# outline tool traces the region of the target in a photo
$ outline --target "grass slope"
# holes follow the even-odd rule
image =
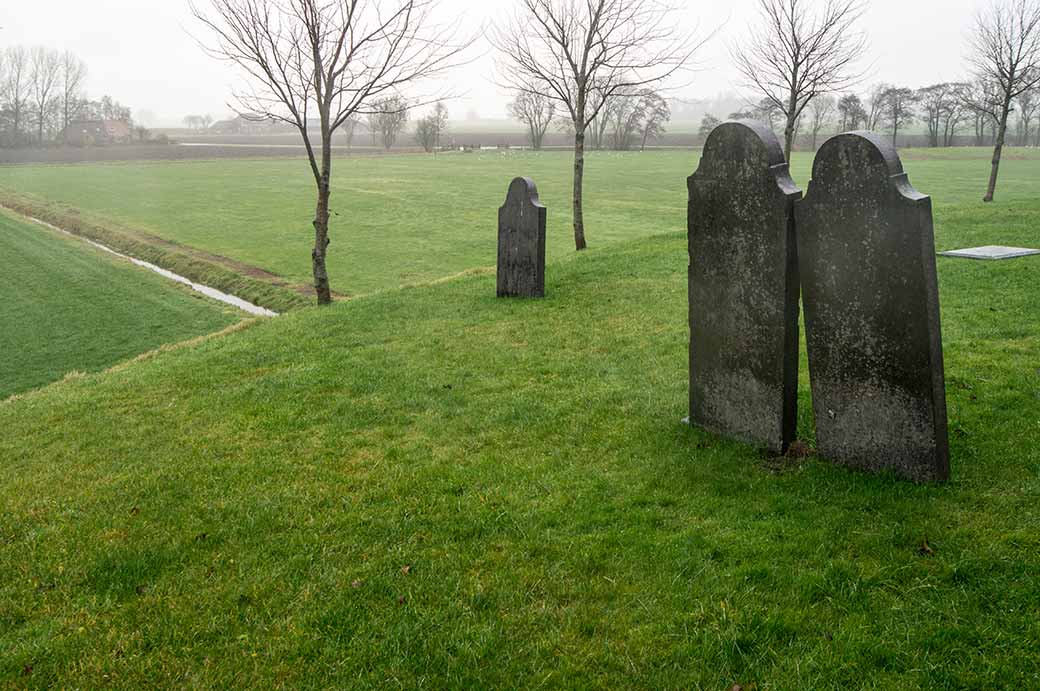
[[[570,207],[572,160],[568,152],[508,152],[339,158],[334,166],[332,237],[329,267],[333,290],[353,295],[440,278],[474,267],[494,265],[496,209],[502,203],[509,180],[518,174],[533,177],[548,209],[548,258],[565,256],[573,250]],[[258,266],[297,283],[309,283],[314,191],[303,159],[270,159],[56,166],[21,166],[0,168],[0,188],[72,205],[103,225],[106,219],[193,247]],[[589,243],[595,247],[621,240],[679,231],[685,228],[686,178],[694,170],[700,155],[692,151],[658,151],[641,153],[591,152],[586,169],[586,208]],[[907,167],[915,184],[939,203],[980,201],[989,172],[988,153],[982,149],[906,151]],[[1004,163],[997,199],[1002,203],[1034,199],[1040,182],[1040,151],[1009,149]],[[794,177],[804,188],[809,178],[812,156],[797,152],[792,163]]]
[[[1003,263],[940,260],[954,480],[944,487],[923,486],[846,471],[815,459],[789,466],[765,463],[756,450],[679,425],[686,406],[685,237],[676,233],[589,252],[550,266],[544,301],[495,300],[493,275],[481,275],[305,310],[113,372],[62,383],[0,407],[0,651],[0,684],[31,687],[356,688],[685,688],[832,689],[865,688],[1000,689],[1040,686],[1040,331],[1034,302],[1038,257]],[[944,242],[960,244],[973,230],[950,215]],[[803,355],[800,434],[812,437]],[[1033,231],[1034,216],[1016,218],[1012,235],[1022,241]]]
[[[96,371],[161,345],[216,331],[239,320],[239,313],[175,286],[167,280],[114,258],[79,241],[22,221],[0,211],[0,252],[4,265],[0,285],[0,399],[55,380],[72,371]]]

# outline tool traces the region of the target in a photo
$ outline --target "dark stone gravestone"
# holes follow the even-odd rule
[[[818,452],[836,462],[871,471],[887,469],[914,481],[943,481],[949,476],[947,423],[931,201],[911,187],[896,151],[888,142],[870,133],[847,133],[829,139],[817,153],[806,197],[795,205],[799,259]]]
[[[795,438],[796,423],[798,351],[798,277],[792,205],[802,194],[791,180],[779,141],[765,124],[749,121],[724,122],[708,136],[697,171],[688,180],[690,422],[723,435],[758,444],[782,453]]]
[[[498,297],[544,297],[544,285],[546,229],[546,208],[540,204],[535,183],[527,177],[517,177],[510,184],[504,205],[499,209],[498,228],[497,293]]]

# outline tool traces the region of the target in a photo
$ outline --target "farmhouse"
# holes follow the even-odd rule
[[[132,141],[132,132],[129,122],[122,120],[75,120],[70,123],[63,133],[63,139],[66,144],[76,146],[102,145],[128,143]]]

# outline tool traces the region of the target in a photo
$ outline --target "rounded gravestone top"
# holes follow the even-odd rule
[[[705,142],[702,153],[702,161],[745,159],[749,150],[753,149],[764,158],[769,167],[786,163],[782,147],[776,135],[765,123],[755,120],[733,120],[722,123],[711,132]]]
[[[899,156],[895,148],[888,140],[868,131],[855,131],[836,135],[825,141],[818,151],[813,164],[812,179],[815,184],[826,186],[827,181],[860,180],[866,183],[887,183],[890,178],[904,175],[904,170]]]
[[[538,193],[535,182],[530,178],[522,176],[518,176],[511,181],[507,193],[506,201],[507,205],[510,201],[519,202],[528,201],[536,206],[540,206]]]

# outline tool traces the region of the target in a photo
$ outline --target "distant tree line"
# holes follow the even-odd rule
[[[811,121],[813,146],[832,109],[845,127],[862,122],[870,130],[886,129],[896,144],[901,131],[918,121],[924,124],[931,146],[950,146],[960,127],[973,129],[976,145],[993,145],[991,171],[984,201],[993,201],[1003,147],[1017,135],[1019,144],[1038,144],[1033,123],[1040,80],[1040,0],[990,0],[975,17],[968,59],[971,77],[963,82],[936,84],[920,89],[881,84],[872,90],[865,105],[848,93],[863,82],[864,73],[856,68],[866,51],[865,37],[855,28],[865,11],[865,0],[831,0],[819,6],[800,0],[758,0],[761,20],[749,38],[733,46],[733,55],[748,87],[761,99],[751,111],[776,129],[778,120],[782,122],[785,154],[789,156],[799,132]]]
[[[993,146],[998,139],[1000,119],[998,90],[992,83],[982,80],[937,83],[916,89],[888,84],[877,84],[862,96],[855,93],[817,96],[796,120],[793,129],[794,139],[802,145],[815,150],[825,136],[833,133],[864,129],[886,134],[897,144],[901,135],[922,134],[928,147],[948,147],[956,145]],[[1040,147],[1040,84],[1023,91],[1011,100],[1007,144]],[[783,131],[783,114],[770,99],[763,99],[745,109],[727,114],[728,119],[756,119],[766,122],[778,133]],[[705,138],[721,119],[714,114],[707,114],[702,119],[699,134]]]
[[[143,128],[134,128],[130,110],[107,95],[95,101],[88,98],[84,90],[87,68],[82,60],[68,50],[63,52],[41,47],[12,46],[0,53],[0,147],[10,148],[48,145],[62,142],[65,131],[72,122],[87,120],[109,120],[124,122],[126,137],[147,138],[147,131]]]
[[[666,132],[665,124],[671,119],[671,109],[669,103],[659,92],[649,88],[642,88],[628,92],[618,92],[603,99],[603,106],[587,127],[588,149],[627,150],[642,149],[659,138]],[[556,118],[556,102],[540,94],[518,91],[508,106],[510,116],[525,126],[528,142],[532,149],[541,150],[546,132],[554,122],[561,131],[573,136],[573,122],[570,117]]]

